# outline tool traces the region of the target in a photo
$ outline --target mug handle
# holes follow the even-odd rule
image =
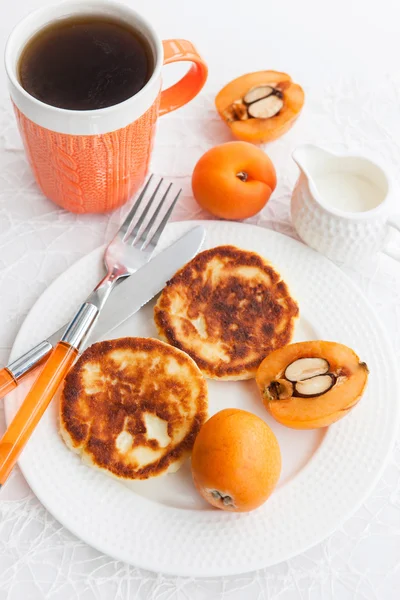
[[[392,228],[396,230],[396,231],[400,233],[400,215],[392,215],[387,221],[387,226]],[[400,249],[396,250],[391,249],[386,246],[385,245],[382,251],[382,252],[395,260],[400,262]]]
[[[186,61],[193,62],[192,66],[182,79],[172,86],[161,92],[161,96],[159,114],[163,115],[176,109],[184,105],[194,98],[200,91],[206,82],[208,71],[206,63],[202,59],[193,45],[189,41],[181,39],[163,40],[164,58],[164,65],[175,62]]]

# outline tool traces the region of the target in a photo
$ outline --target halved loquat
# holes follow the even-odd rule
[[[292,344],[274,351],[263,360],[257,372],[256,379],[265,407],[277,421],[289,427],[299,429],[313,429],[327,426],[342,418],[355,406],[362,396],[368,380],[368,369],[366,364],[360,360],[353,350],[342,344],[324,341],[311,341]]]
[[[265,502],[277,484],[281,469],[281,455],[277,440],[273,432],[263,420],[249,412],[233,408],[223,410],[216,414],[203,425],[195,441],[192,454],[192,471],[194,483],[201,495],[212,505],[223,510],[240,512],[253,510]]]
[[[304,103],[304,92],[300,85],[293,82],[290,76],[285,73],[273,71],[258,71],[241,76],[227,84],[217,95],[215,101],[216,107],[221,117],[227,124],[236,138],[255,143],[263,143],[272,141],[280,137],[290,129],[299,115]]]

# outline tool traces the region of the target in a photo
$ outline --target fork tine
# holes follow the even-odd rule
[[[141,226],[149,211],[157,195],[159,189],[163,181],[163,178],[161,178],[153,193],[151,197],[147,203],[132,231],[126,239],[125,242],[132,244],[135,242]]]
[[[116,235],[116,236],[123,240],[125,237],[132,223],[134,217],[140,205],[142,200],[153,177],[153,174],[151,174],[148,179],[145,185],[136,201],[123,222]]]
[[[165,227],[168,222],[180,195],[183,189],[180,189],[163,218],[161,222],[148,243],[146,247],[146,250],[155,248]]]
[[[140,237],[135,244],[141,243],[143,248],[146,241],[148,235],[152,227],[155,222],[172,186],[171,182],[159,203],[147,225]]]

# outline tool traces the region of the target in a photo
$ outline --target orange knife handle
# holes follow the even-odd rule
[[[11,391],[17,387],[17,382],[12,373],[6,368],[0,369],[0,398],[2,398],[6,395]]]
[[[50,402],[69,370],[78,354],[78,350],[65,342],[59,342],[51,353],[43,369],[30,390],[0,442],[0,485],[4,484],[13,468],[19,456],[45,411]]]
[[[14,383],[12,390],[18,385],[25,375],[32,372],[34,369],[44,362],[50,354],[53,348],[52,344],[49,340],[44,340],[8,364],[3,370],[6,370],[13,377]],[[0,373],[0,399],[9,391],[8,386],[4,389],[2,387],[2,370]]]

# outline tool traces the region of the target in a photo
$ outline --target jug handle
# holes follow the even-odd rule
[[[385,246],[383,247],[382,252],[395,260],[400,262],[400,246],[396,249]],[[400,233],[400,214],[395,215],[391,215],[387,221],[387,226],[394,229]]]

